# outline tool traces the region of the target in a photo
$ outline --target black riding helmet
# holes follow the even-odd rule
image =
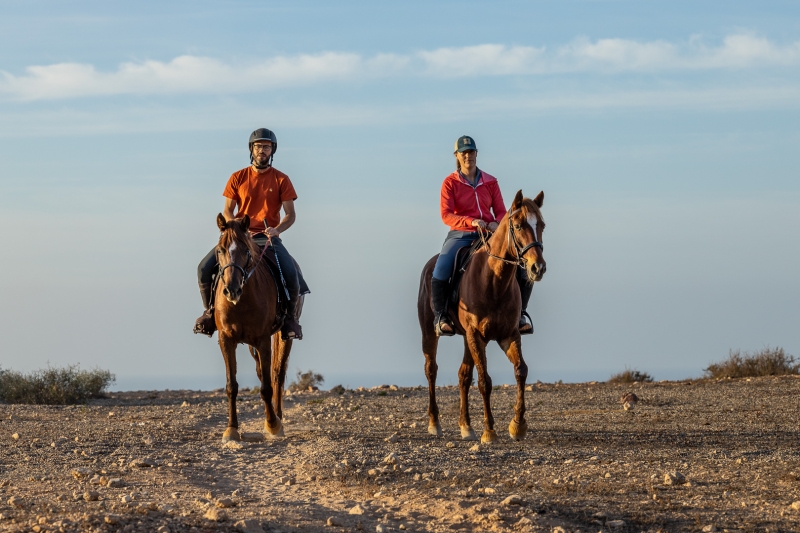
[[[256,165],[256,168],[265,168],[271,166],[273,157],[277,150],[277,138],[273,131],[266,128],[259,128],[251,133],[248,144],[251,164],[253,163],[253,156],[252,152],[253,148],[253,144],[257,141],[271,141],[272,145],[272,152],[268,161],[266,167],[261,167]]]

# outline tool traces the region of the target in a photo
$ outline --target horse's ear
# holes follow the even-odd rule
[[[249,230],[250,224],[250,218],[249,216],[245,214],[244,218],[242,220],[242,226],[244,231],[245,231]]]
[[[519,190],[516,194],[512,203],[511,208],[513,210],[521,209],[523,201],[524,198],[521,190]]]
[[[220,212],[217,217],[217,224],[220,230],[220,231],[224,231],[226,229],[227,225],[226,219],[224,217]]]
[[[535,197],[533,201],[537,207],[541,208],[543,204],[544,196],[544,192],[540,190],[540,193]]]

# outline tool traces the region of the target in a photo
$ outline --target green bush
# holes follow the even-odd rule
[[[626,367],[625,371],[612,375],[609,380],[609,383],[622,383],[645,382],[653,382],[653,378],[648,373],[639,371],[634,369],[627,369]]]
[[[751,353],[730,350],[728,359],[721,362],[710,364],[708,368],[704,369],[705,377],[710,378],[734,378],[800,374],[800,363],[796,363],[793,356],[785,354],[784,349],[780,347],[772,348],[768,347],[760,351]]]
[[[347,390],[340,384],[335,386],[330,389],[330,392],[333,393],[340,395],[345,394],[343,393]]]
[[[296,381],[291,382],[288,388],[293,392],[312,390],[316,387],[317,389],[324,381],[324,377],[320,374],[316,374],[312,371],[303,372],[298,370],[296,374]]]
[[[90,371],[80,371],[78,365],[72,365],[65,368],[50,368],[35,371],[29,374],[24,374],[10,370],[0,369],[0,402],[9,403],[54,405],[77,404],[87,403],[88,399],[102,397],[109,385],[115,382],[115,376],[108,371],[97,369]]]

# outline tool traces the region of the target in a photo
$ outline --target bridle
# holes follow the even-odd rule
[[[220,269],[215,282],[219,281],[223,276],[226,269],[232,267],[240,271],[242,275],[242,280],[240,284],[240,289],[243,289],[244,286],[254,273],[259,265],[268,246],[264,245],[257,261],[254,262],[249,247],[246,246],[247,257],[247,261],[244,267],[241,266],[235,263],[232,256],[230,262]],[[251,263],[253,263],[253,267],[251,269],[247,270]],[[219,246],[216,248],[220,249]]]
[[[478,230],[482,243],[485,248],[488,255],[505,263],[524,267],[527,261],[524,257],[525,253],[532,248],[536,247],[543,251],[543,244],[539,241],[534,241],[523,247],[519,243],[513,224],[512,217],[522,209],[517,209],[507,214],[508,224],[508,245],[509,249],[513,248],[516,255],[516,260],[509,260],[491,253],[486,234],[489,233],[478,226]]]

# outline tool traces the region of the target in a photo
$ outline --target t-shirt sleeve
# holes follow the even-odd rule
[[[280,182],[280,201],[282,202],[297,199],[297,195],[292,183],[289,178],[290,177],[284,175]]]
[[[223,196],[231,199],[235,201],[237,205],[241,205],[241,199],[238,192],[239,187],[240,183],[240,177],[238,173],[235,173],[231,175],[223,192]]]

